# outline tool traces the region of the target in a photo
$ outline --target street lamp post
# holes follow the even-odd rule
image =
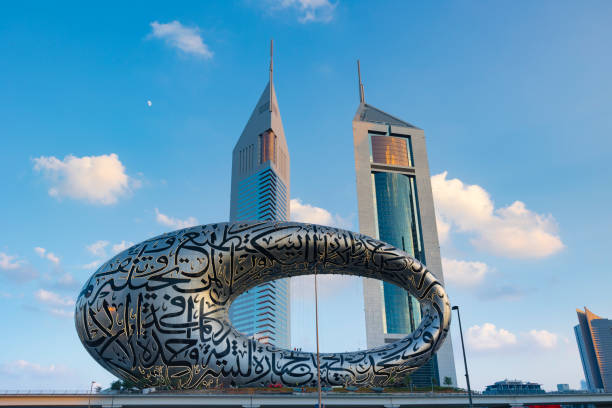
[[[93,386],[95,383],[95,381],[91,381],[90,390],[88,398],[88,408],[92,407],[91,406],[91,395],[93,390]]]
[[[473,407],[472,396],[469,377],[468,369],[465,351],[463,336],[462,332],[462,328],[459,310],[459,306],[453,306],[452,309],[457,311],[460,333],[462,348],[464,362],[465,370],[465,374],[468,392],[469,403],[469,407],[471,408]]]

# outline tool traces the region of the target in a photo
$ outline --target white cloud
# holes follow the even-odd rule
[[[113,254],[116,254],[123,251],[128,248],[134,245],[134,243],[129,241],[122,240],[121,242],[113,245],[112,248]]]
[[[545,330],[537,330],[533,329],[526,333],[527,341],[532,344],[534,343],[541,348],[549,349],[553,348],[557,345],[558,335]]]
[[[551,214],[538,214],[528,210],[523,202],[517,201],[508,206],[496,209],[488,192],[478,185],[467,185],[458,179],[447,180],[447,171],[431,177],[435,206],[442,224],[447,223],[460,232],[471,233],[476,236],[470,242],[477,247],[498,255],[514,258],[540,258],[549,256],[563,249],[564,245],[559,237],[557,223]]]
[[[481,326],[475,325],[469,328],[467,332],[467,342],[473,349],[481,351],[486,350],[494,350],[518,344],[516,335],[503,328],[497,329],[495,325],[491,323],[485,323]]]
[[[188,27],[184,26],[177,20],[167,23],[160,23],[156,21],[150,23],[152,31],[148,38],[154,38],[163,39],[167,45],[177,48],[185,53],[194,55],[209,59],[213,57],[213,52],[209,49],[208,45],[204,43],[198,27]]]
[[[333,215],[326,209],[303,203],[300,198],[290,199],[290,208],[291,220],[294,221],[343,228],[347,228],[351,225],[348,221],[337,215]]]
[[[5,253],[1,252],[0,253],[0,269],[8,270],[12,270],[17,269],[21,267],[23,263],[23,261],[19,260],[18,261],[16,256],[9,255]]]
[[[193,217],[189,217],[183,220],[163,214],[157,208],[155,209],[156,217],[156,221],[160,224],[178,229],[187,228],[191,227],[198,224],[197,219]]]
[[[44,248],[40,247],[35,247],[34,249],[35,251],[40,257],[45,258],[49,260],[53,263],[57,265],[60,261],[60,258],[58,257],[53,253],[48,251]]]
[[[97,204],[108,205],[116,203],[120,197],[128,193],[131,187],[137,188],[138,184],[125,173],[125,168],[115,153],[108,155],[76,157],[68,154],[62,161],[53,156],[47,157],[42,156],[35,159],[34,169],[42,172],[51,180],[52,185],[49,191],[49,195],[57,198],[68,197],[73,199],[82,200]]]
[[[302,23],[315,22],[330,22],[333,18],[333,14],[337,3],[332,3],[328,0],[273,0],[271,3],[273,8],[288,9],[296,9],[299,13],[298,21]]]
[[[62,366],[52,365],[45,366],[23,360],[17,360],[12,362],[6,363],[1,366],[0,371],[12,375],[19,375],[23,374],[41,376],[52,376],[67,372],[66,368]]]
[[[47,252],[46,258],[55,264],[59,264],[60,260],[57,256],[50,252],[48,254]]]
[[[39,289],[35,294],[36,298],[43,303],[53,306],[61,306],[59,307],[68,306],[74,306],[75,301],[69,297],[60,296],[56,293],[42,289]]]
[[[458,286],[469,287],[477,285],[482,282],[486,275],[490,270],[486,263],[475,261],[466,261],[444,258],[442,258],[442,265],[446,282],[458,285]]]
[[[99,257],[105,257],[106,255],[106,248],[109,244],[109,242],[104,240],[99,240],[87,246],[86,247],[87,251],[91,253],[93,255]]]
[[[509,347],[513,347],[517,350],[534,351],[534,345],[541,349],[552,349],[556,347],[558,339],[558,335],[545,330],[532,330],[522,333],[518,336],[511,332],[502,328],[497,328],[493,323],[485,323],[481,326],[475,325],[469,328],[467,334],[467,342],[475,351],[486,351],[501,350],[506,351]]]
[[[449,223],[440,218],[440,217],[436,211],[436,223],[438,235],[439,243],[443,244],[447,242],[450,234],[450,229],[451,227]]]

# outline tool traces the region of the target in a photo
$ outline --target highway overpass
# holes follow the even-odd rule
[[[100,408],[141,407],[212,407],[233,407],[266,408],[291,406],[296,407],[315,407],[317,403],[317,393],[276,394],[225,394],[191,393],[187,392],[173,393],[156,392],[147,394],[106,394],[66,393],[22,393],[0,392],[0,407],[85,407]],[[466,394],[428,393],[382,393],[378,394],[336,393],[331,392],[323,395],[323,402],[326,407],[348,408],[365,407],[395,408],[408,407],[466,407],[468,402]],[[549,393],[528,395],[475,395],[473,399],[475,407],[517,407],[533,405],[570,405],[591,404],[596,407],[612,407],[612,394],[596,393]]]

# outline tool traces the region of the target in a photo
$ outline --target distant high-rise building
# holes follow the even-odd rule
[[[352,123],[353,129],[358,205],[359,227],[361,233],[374,237],[400,248],[425,264],[438,280],[444,282],[442,270],[424,131],[413,125],[365,103],[364,90],[359,73],[360,103]],[[363,280],[366,326],[366,341],[369,348],[396,341],[416,329],[421,319],[421,310],[419,302],[404,290],[392,284],[367,278]],[[433,359],[410,375],[415,385],[430,385],[433,380],[440,384],[447,384],[446,377],[450,377],[452,385],[457,385],[451,339],[449,335]]]
[[[578,317],[579,324],[574,327],[574,330],[588,389],[592,391],[603,389],[606,392],[612,392],[612,320],[599,317],[585,307],[583,311],[579,309],[576,310]]]
[[[230,214],[230,221],[275,220],[289,220],[290,180],[290,158],[273,82],[273,64],[271,51],[270,78],[243,131],[233,150],[232,161],[232,176]],[[290,348],[290,288],[288,278],[263,284],[246,292],[233,302],[230,308],[230,318],[233,325],[240,331],[262,342],[285,348]]]

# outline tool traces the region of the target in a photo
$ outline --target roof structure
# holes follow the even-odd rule
[[[387,113],[370,105],[365,102],[365,96],[364,87],[361,78],[360,65],[360,61],[357,59],[358,79],[360,103],[353,121],[359,121],[384,124],[419,129],[419,128],[413,125]]]
[[[359,106],[354,119],[355,120],[375,123],[379,123],[419,129],[419,128],[394,116],[391,115],[364,102],[361,102]]]

